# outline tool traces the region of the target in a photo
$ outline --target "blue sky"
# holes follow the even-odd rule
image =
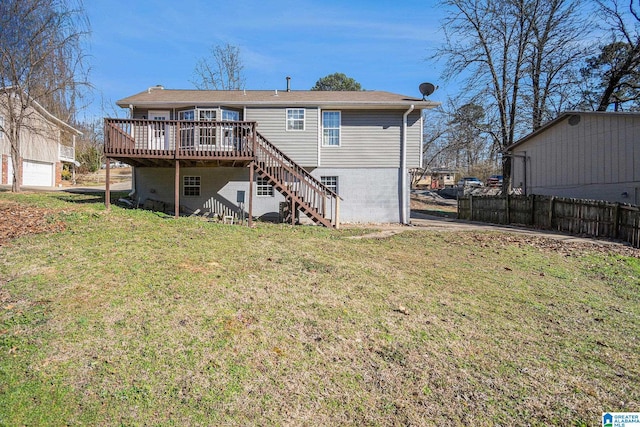
[[[125,114],[114,104],[117,100],[145,90],[150,86],[161,84],[168,89],[191,89],[196,60],[207,55],[211,47],[228,43],[240,47],[247,89],[282,89],[286,87],[286,76],[292,76],[291,87],[295,90],[308,90],[319,78],[335,72],[342,72],[355,79],[367,90],[383,90],[419,97],[418,84],[427,81],[442,86],[429,99],[444,102],[448,90],[440,80],[441,65],[427,59],[444,40],[440,25],[445,12],[434,0],[382,1],[369,0],[334,1],[286,0],[239,1],[173,0],[88,0],[84,3],[91,25],[91,33],[88,50],[91,69],[90,79],[95,87],[95,99],[86,111],[87,118],[120,115]]]

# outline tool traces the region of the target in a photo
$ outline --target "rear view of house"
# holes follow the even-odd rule
[[[11,154],[11,145],[8,135],[0,130],[0,143],[1,167],[0,184],[7,185],[12,185],[14,177],[14,171],[20,171],[16,177],[21,186],[54,187],[61,185],[63,164],[68,163],[72,169],[75,162],[75,138],[82,133],[51,114],[36,102],[32,101],[31,106],[25,110],[20,135],[20,147],[19,160],[21,168],[15,167]],[[11,96],[11,90],[2,90],[0,94],[0,128],[8,131],[13,127],[10,122],[12,115],[8,110],[7,96]]]
[[[129,119],[105,119],[105,152],[107,157],[134,165],[134,196],[140,205],[150,200],[164,203],[176,212],[175,206],[186,212],[198,210],[226,216],[247,213],[254,217],[275,218],[286,216],[293,222],[299,217],[329,226],[335,226],[340,222],[409,222],[409,169],[421,166],[422,131],[423,127],[422,110],[436,107],[435,103],[392,93],[376,91],[347,92],[297,91],[229,91],[169,90],[160,87],[152,87],[145,91],[118,101],[118,105],[129,110]]]

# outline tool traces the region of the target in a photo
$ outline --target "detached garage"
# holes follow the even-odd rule
[[[532,194],[604,201],[640,205],[640,114],[635,112],[566,112],[531,134],[523,138],[507,149],[512,157],[511,183],[515,187],[521,187],[524,194]]]
[[[0,185],[13,185],[15,178],[17,189],[21,186],[32,187],[57,187],[62,185],[62,176],[63,164],[77,165],[75,158],[75,146],[76,136],[81,136],[81,132],[55,117],[34,100],[25,95],[19,96],[13,88],[0,88]],[[12,155],[14,148],[12,144],[19,142],[19,149],[18,158],[14,163]],[[10,135],[16,135],[16,130],[19,135],[19,140],[10,140]],[[22,121],[18,121],[17,117],[22,117]],[[18,163],[22,168],[17,168]],[[22,105],[19,101],[27,104]]]

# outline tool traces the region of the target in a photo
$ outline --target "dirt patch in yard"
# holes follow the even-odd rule
[[[410,202],[411,211],[424,214],[438,216],[448,218],[457,218],[457,201],[452,199],[445,199],[437,196],[431,197],[427,195],[411,194],[411,204]]]
[[[4,245],[10,240],[24,235],[51,232],[59,232],[65,230],[64,222],[54,219],[56,212],[48,209],[22,205],[14,202],[0,200],[0,246]]]

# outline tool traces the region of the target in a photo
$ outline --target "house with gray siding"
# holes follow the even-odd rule
[[[640,114],[624,112],[566,112],[509,147],[508,153],[512,158],[512,169],[511,182],[513,187],[519,187],[527,194],[535,194],[635,204],[640,204]]]
[[[282,218],[284,213],[293,222],[306,219],[328,226],[336,226],[341,222],[409,222],[409,169],[421,167],[422,147],[423,111],[438,105],[430,101],[382,91],[341,92],[321,91],[248,91],[170,90],[157,86],[118,101],[117,105],[128,110],[128,119],[105,119],[105,152],[108,157],[134,166],[134,197],[140,206],[149,200],[165,203],[175,214],[199,210],[221,216],[247,215],[251,218]]]

